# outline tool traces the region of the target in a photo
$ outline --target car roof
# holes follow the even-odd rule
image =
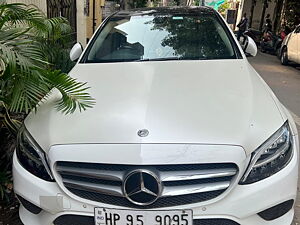
[[[178,14],[183,15],[190,15],[209,14],[211,15],[215,14],[215,10],[212,8],[204,6],[192,6],[188,7],[184,6],[186,7],[163,7],[145,8],[126,10],[124,10],[120,11],[113,15],[114,16],[131,16],[152,15],[174,15]]]

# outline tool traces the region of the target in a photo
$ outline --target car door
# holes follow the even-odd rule
[[[297,35],[298,37],[300,27],[298,26],[292,33],[288,42],[288,59],[295,62],[298,61],[298,40],[296,39],[298,39]]]

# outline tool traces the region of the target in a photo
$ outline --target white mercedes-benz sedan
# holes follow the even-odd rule
[[[25,225],[290,225],[293,219],[298,177],[299,146],[297,130],[290,113],[278,100],[267,85],[247,61],[246,54],[254,56],[257,50],[252,39],[246,37],[242,48],[222,17],[212,9],[204,7],[186,8],[156,8],[117,12],[104,21],[83,52],[80,44],[75,44],[69,56],[78,62],[69,75],[81,81],[88,82],[91,94],[96,100],[96,106],[82,113],[76,112],[70,115],[64,115],[53,107],[62,96],[54,89],[48,99],[40,104],[37,111],[28,115],[18,136],[18,143],[14,157],[14,190],[21,203],[20,218]]]

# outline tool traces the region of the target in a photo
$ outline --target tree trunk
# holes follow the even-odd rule
[[[191,6],[192,4],[192,0],[187,0],[186,5],[187,6]]]
[[[251,5],[250,13],[249,24],[249,28],[253,27],[252,26],[252,22],[253,18],[254,10],[256,4],[256,0],[252,0]]]
[[[274,17],[273,15],[274,21],[274,31],[278,31],[280,27],[280,23],[281,19],[283,6],[284,2],[284,0],[277,0],[276,6],[274,10]]]
[[[268,6],[268,4],[267,0],[264,0],[262,13],[261,18],[259,29],[261,31],[263,27],[263,25],[265,21],[265,13]]]

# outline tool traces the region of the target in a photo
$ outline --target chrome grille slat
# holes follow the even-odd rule
[[[199,164],[161,165],[121,165],[107,164],[64,162],[57,162],[56,169],[61,176],[62,182],[67,189],[74,194],[90,200],[122,206],[129,206],[135,208],[153,208],[173,206],[179,202],[183,204],[187,204],[209,200],[218,196],[228,189],[231,183],[231,180],[237,175],[238,169],[236,165],[232,163]],[[133,171],[142,169],[151,171],[155,173],[162,183],[162,190],[161,195],[157,202],[147,206],[137,206],[127,200],[123,192],[122,184],[128,174]]]
[[[119,171],[108,171],[104,170],[90,169],[82,168],[79,170],[78,168],[70,167],[66,167],[58,166],[57,169],[58,172],[62,174],[74,175],[79,176],[81,175],[87,177],[102,179],[107,180],[118,181],[122,181],[123,175],[124,175],[123,172]]]
[[[100,184],[89,183],[80,181],[76,181],[67,179],[64,179],[63,182],[66,187],[83,190],[89,190],[94,192],[98,192],[104,194],[116,196],[123,196],[123,194],[121,188],[116,186]]]
[[[162,182],[163,181],[170,181],[187,180],[191,180],[213,178],[221,177],[232,176],[236,174],[236,169],[228,168],[226,169],[213,169],[209,170],[193,171],[181,171],[176,173],[172,172],[162,172],[160,176]]]
[[[168,187],[164,187],[163,194],[162,192],[162,197],[175,196],[200,193],[215,191],[223,190],[228,188],[230,184],[230,182],[228,181],[226,182],[221,182],[204,184],[194,185],[175,186]]]

